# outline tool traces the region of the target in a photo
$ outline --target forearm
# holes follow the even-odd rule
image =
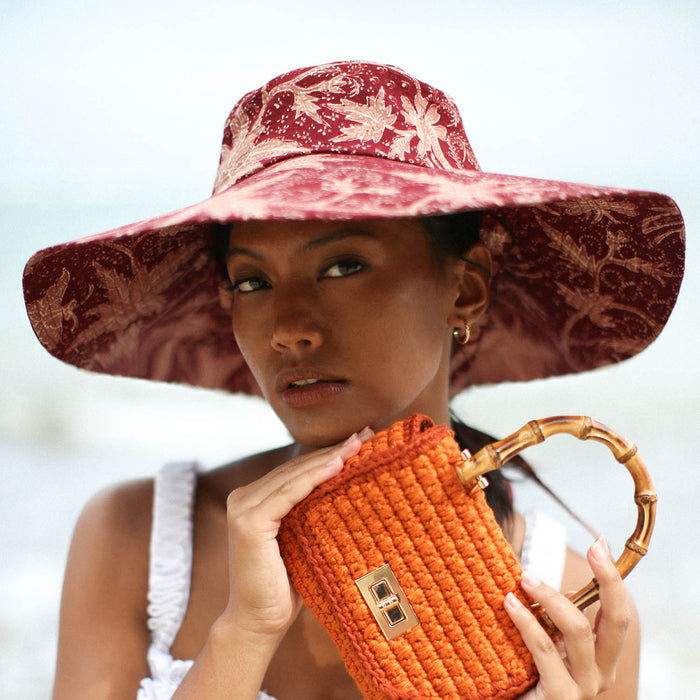
[[[211,628],[206,642],[172,700],[254,700],[263,684],[268,667],[282,639],[294,622],[301,608],[301,598],[291,587],[276,539],[282,518],[299,502],[308,496],[315,487],[342,471],[345,460],[358,453],[363,441],[374,435],[369,428],[359,435],[355,434],[343,443],[303,455],[272,470],[256,481],[236,489],[228,495],[227,512],[229,543],[229,601],[223,614]]]
[[[207,641],[192,667],[173,696],[173,700],[255,700],[264,680],[267,669],[280,641],[270,636],[248,632],[220,621],[212,626]]]

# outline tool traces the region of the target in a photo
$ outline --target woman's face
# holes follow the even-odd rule
[[[459,264],[439,264],[430,249],[427,235],[420,221],[411,219],[344,222],[247,222],[236,224],[230,238],[228,269],[232,284],[232,325],[237,344],[267,400],[298,443],[309,446],[329,445],[368,425],[377,431],[415,412],[422,412],[441,422],[448,422],[448,390],[451,335],[455,320],[455,304],[460,294]]]

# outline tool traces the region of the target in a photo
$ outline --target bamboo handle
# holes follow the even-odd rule
[[[600,423],[586,416],[556,416],[529,422],[518,431],[507,437],[486,446],[457,466],[457,472],[462,483],[469,487],[479,482],[483,474],[499,468],[525,449],[541,442],[556,433],[567,433],[581,440],[591,439],[605,444],[612,452],[616,460],[625,466],[633,478],[635,487],[634,497],[638,515],[635,530],[626,543],[622,554],[616,562],[616,566],[622,578],[626,577],[647,552],[654,525],[657,495],[646,467],[634,444]],[[570,598],[580,610],[598,600],[598,584],[594,579]],[[532,607],[546,626],[554,629],[553,623],[537,605]]]

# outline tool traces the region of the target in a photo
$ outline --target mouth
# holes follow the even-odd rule
[[[348,386],[347,380],[337,377],[327,376],[317,372],[297,372],[295,377],[290,374],[280,376],[278,383],[278,389],[283,400],[289,405],[295,407],[302,407],[325,402],[343,392]]]
[[[302,387],[311,386],[322,383],[332,383],[340,380],[330,380],[314,378],[304,379],[294,381],[289,384],[287,388],[295,388]]]

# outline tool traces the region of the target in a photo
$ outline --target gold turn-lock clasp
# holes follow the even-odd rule
[[[356,580],[356,584],[386,639],[390,640],[419,625],[420,623],[404,592],[389,565],[386,564]]]

